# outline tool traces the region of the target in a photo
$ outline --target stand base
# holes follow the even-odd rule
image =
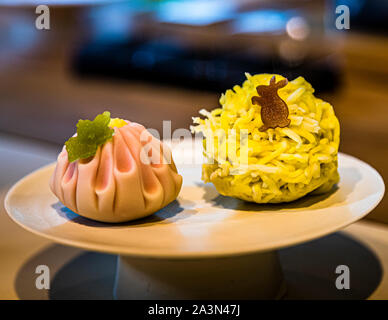
[[[179,259],[163,259],[137,258],[125,256],[118,256],[118,266],[115,283],[115,298],[120,299],[129,299],[133,300],[140,299],[154,299],[158,300],[183,299],[280,299],[285,293],[285,285],[281,268],[276,251],[223,258]]]

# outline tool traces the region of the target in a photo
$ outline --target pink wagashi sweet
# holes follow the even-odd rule
[[[114,131],[113,137],[98,147],[95,155],[85,159],[79,159],[73,162],[69,162],[68,153],[65,146],[58,157],[56,167],[50,181],[50,187],[52,191],[64,205],[81,216],[104,222],[123,222],[145,217],[157,211],[176,199],[180,191],[182,183],[182,178],[178,173],[170,152],[167,146],[150,134],[142,125],[132,122],[126,121],[126,125],[119,127],[113,127]]]

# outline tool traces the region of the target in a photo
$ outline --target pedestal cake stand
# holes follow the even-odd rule
[[[236,199],[220,196],[212,185],[201,183],[201,166],[177,165],[184,181],[182,190],[177,200],[150,217],[128,223],[115,225],[95,222],[81,217],[64,207],[50,191],[48,184],[54,165],[44,167],[23,178],[10,189],[5,200],[5,206],[9,215],[17,224],[34,233],[60,243],[85,249],[117,254],[119,261],[116,277],[115,296],[119,299],[269,299],[281,297],[286,290],[276,250],[321,237],[344,227],[364,217],[380,202],[384,193],[384,182],[378,173],[366,163],[345,154],[339,154],[339,169],[341,180],[337,187],[330,193],[318,196],[308,196],[289,204],[261,205],[244,202]]]

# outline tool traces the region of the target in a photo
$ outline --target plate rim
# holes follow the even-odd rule
[[[28,226],[16,219],[12,213],[13,209],[10,203],[10,199],[17,188],[27,180],[41,171],[47,170],[55,165],[56,161],[36,169],[18,180],[8,191],[4,199],[4,204],[5,210],[10,219],[22,228],[34,234],[50,240],[54,242],[82,249],[100,252],[104,253],[117,254],[134,257],[155,259],[191,259],[212,258],[229,257],[261,253],[281,249],[317,239],[324,236],[335,232],[363,218],[377,207],[383,198],[385,193],[385,184],[383,179],[377,170],[366,162],[355,157],[341,152],[338,152],[339,157],[349,158],[371,169],[375,174],[379,184],[381,185],[381,190],[374,204],[368,208],[365,212],[358,216],[352,218],[334,227],[330,227],[324,228],[318,232],[315,232],[313,236],[309,234],[303,234],[291,241],[288,239],[281,241],[274,242],[268,245],[264,248],[252,248],[228,251],[220,250],[214,252],[188,251],[176,253],[168,252],[147,250],[147,252],[133,250],[133,246],[129,251],[124,248],[116,245],[96,244],[87,241],[66,239],[59,236],[52,235],[39,231]]]

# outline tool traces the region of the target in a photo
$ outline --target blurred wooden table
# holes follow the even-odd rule
[[[383,37],[376,37],[365,35],[350,35],[338,40],[341,41],[344,73],[343,86],[336,95],[324,97],[333,104],[341,124],[341,151],[353,155],[375,167],[387,183],[388,180],[388,148],[387,144],[388,136],[388,90],[387,86],[388,78],[388,39]],[[380,205],[367,217],[388,224],[388,197],[384,197]]]

